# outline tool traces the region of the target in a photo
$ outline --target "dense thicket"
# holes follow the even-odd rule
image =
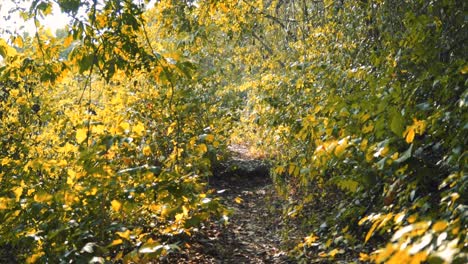
[[[388,243],[386,247],[375,252],[371,259],[377,262],[418,263],[425,260],[450,262],[455,261],[463,262],[466,257],[464,246],[466,242],[466,158],[467,112],[466,23],[464,12],[466,4],[461,1],[270,1],[259,7],[250,6],[250,14],[254,15],[251,31],[243,33],[254,43],[245,45],[258,50],[248,82],[250,94],[244,119],[247,130],[256,130],[276,162],[273,176],[279,189],[291,202],[286,211],[289,216],[302,218],[313,234],[296,250],[307,251],[319,232],[327,246],[321,248],[325,254],[332,257],[343,249],[362,250],[362,244],[377,236],[377,241]],[[307,205],[335,198],[327,195],[333,186],[341,189],[347,194],[332,207],[325,222],[318,216],[308,214]]]
[[[40,28],[38,16],[51,14],[52,1],[34,1],[29,11],[21,14],[37,21],[38,33],[32,37],[14,35],[0,42],[0,54],[3,58],[0,75],[0,248],[21,262],[96,261],[143,261],[177,249],[177,241],[194,232],[204,223],[226,218],[226,212],[205,185],[212,163],[220,159],[230,141],[248,143],[271,159],[273,166],[271,173],[278,191],[284,198],[284,216],[299,224],[305,238],[290,252],[305,263],[311,251],[327,259],[348,252],[361,255],[361,260],[392,263],[466,262],[466,170],[467,121],[466,2],[457,0],[416,1],[308,0],[220,1],[157,1],[153,9],[145,11],[143,2],[113,0],[104,2],[57,1],[62,11],[74,16],[70,27],[55,37]],[[328,206],[322,215],[310,214],[309,207]]]

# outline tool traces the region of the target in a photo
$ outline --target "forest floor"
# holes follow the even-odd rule
[[[278,197],[272,181],[268,173],[269,169],[265,164],[263,160],[251,155],[245,146],[235,146],[230,148],[232,156],[229,161],[215,172],[213,177],[209,179],[209,188],[214,189],[222,199],[223,204],[232,211],[227,224],[213,223],[209,226],[202,227],[200,233],[190,238],[186,247],[182,248],[181,252],[171,253],[161,263],[205,263],[228,264],[233,263],[238,264],[245,263],[260,264],[264,263],[279,264],[297,263],[297,259],[291,259],[286,250],[292,248],[303,240],[304,234],[298,227],[297,223],[286,222],[281,208],[285,201]],[[303,263],[361,263],[356,256],[357,254],[343,254],[336,258],[330,259],[318,257],[317,247]],[[333,201],[319,201],[310,212],[321,217],[326,215],[328,206],[333,206]],[[248,167],[246,168],[229,168],[233,166]]]
[[[276,195],[271,179],[264,169],[248,173],[241,170],[237,171],[234,168],[233,173],[222,173],[210,179],[209,186],[214,189],[222,199],[222,203],[232,211],[227,225],[215,224],[203,228],[201,234],[191,239],[189,248],[185,248],[180,252],[169,257],[166,261],[170,263],[260,263],[296,263],[288,259],[287,252],[282,250],[282,222],[280,202]],[[250,157],[244,147],[238,146],[232,148],[234,163],[249,162],[251,167],[262,166],[261,161]]]

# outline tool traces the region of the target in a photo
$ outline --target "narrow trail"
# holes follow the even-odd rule
[[[246,155],[245,149],[239,148],[233,150],[233,159],[223,166],[209,182],[210,188],[215,189],[219,196],[223,198],[224,205],[232,211],[228,224],[224,226],[213,224],[202,229],[204,236],[193,239],[191,247],[177,257],[176,263],[237,263],[253,263],[257,264],[266,263],[294,263],[289,261],[285,251],[281,250],[281,223],[279,203],[275,202],[274,190],[268,172],[268,167],[260,160],[256,160]],[[174,258],[169,262],[174,263]]]
[[[223,191],[220,195],[224,198],[225,205],[233,210],[228,226],[223,230],[220,240],[219,256],[220,258],[218,263],[287,263],[287,257],[285,252],[280,249],[280,222],[279,213],[271,203],[272,191],[271,182],[269,178],[256,175],[235,175],[216,180],[212,183],[219,191]]]

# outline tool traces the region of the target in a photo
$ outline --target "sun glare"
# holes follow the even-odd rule
[[[9,0],[4,1],[0,1],[0,37],[3,38],[13,35],[19,34],[21,35],[25,33],[30,34],[34,34],[37,30],[33,19],[25,21],[19,14],[18,10],[15,10],[15,8],[26,10],[30,7],[32,0],[21,1],[17,4],[14,3],[19,1]],[[39,17],[40,24],[47,30],[48,28],[52,34],[55,34],[57,29],[63,29],[72,19],[66,14],[61,12],[60,8],[57,3],[53,2],[53,10],[52,14],[44,17]],[[148,9],[152,8],[157,0],[151,0],[146,7]],[[142,0],[134,0],[134,2],[139,2]]]
[[[31,3],[31,1],[27,1],[21,2],[17,5],[12,1],[9,0],[0,2],[0,37],[6,37],[12,34],[24,34],[22,33],[34,34],[36,30],[33,19],[25,21],[19,14],[19,12],[14,12],[15,8],[21,8],[27,10]],[[71,19],[65,14],[61,12],[59,7],[55,2],[53,5],[53,12],[51,15],[43,17],[39,17],[40,24],[46,29],[49,29],[54,35],[57,29],[64,28]]]

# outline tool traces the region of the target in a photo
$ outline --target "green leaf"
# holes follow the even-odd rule
[[[336,182],[337,186],[344,190],[347,190],[352,192],[356,192],[357,188],[358,188],[359,184],[358,182],[351,179],[343,179]]]
[[[389,157],[385,157],[383,158],[378,162],[377,163],[378,166],[376,167],[380,170],[383,170],[385,166],[386,162],[388,158]]]
[[[82,73],[88,70],[92,67],[94,58],[94,55],[92,54],[88,54],[84,56],[83,56],[79,62],[78,61],[79,67],[79,72]]]
[[[8,46],[6,44],[6,42],[2,39],[0,39],[0,56],[4,58],[6,58],[8,53],[7,54]]]
[[[61,0],[60,2],[59,0],[59,5],[62,11],[63,12],[67,13],[71,13],[75,14],[77,13],[80,6],[80,0]]]
[[[401,163],[405,161],[411,157],[412,147],[413,149],[413,144],[411,144],[409,148],[404,152],[402,154],[396,161],[395,159],[395,163]]]
[[[401,136],[403,133],[404,129],[404,125],[405,121],[403,117],[399,111],[393,111],[393,113],[391,113],[391,121],[390,125],[391,131],[397,135],[397,136]]]
[[[205,219],[203,219],[199,216],[193,216],[185,221],[184,227],[187,228],[196,227]]]

